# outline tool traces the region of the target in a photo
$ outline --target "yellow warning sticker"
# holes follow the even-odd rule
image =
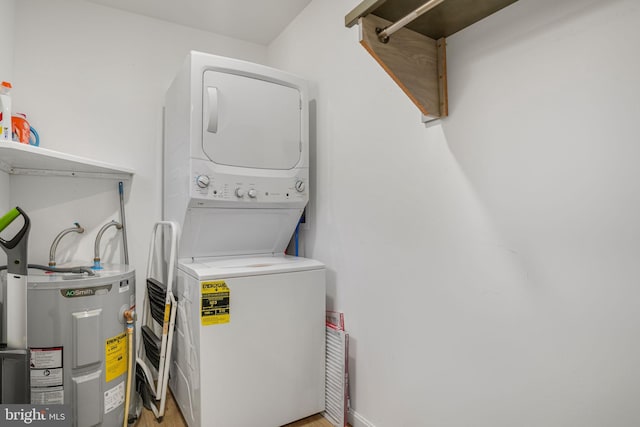
[[[127,354],[127,340],[126,331],[121,334],[113,337],[106,340],[105,351],[105,380],[108,382],[116,378],[125,373],[126,373],[128,361]]]
[[[228,323],[230,322],[230,291],[224,280],[218,280],[216,281],[205,281],[201,282],[201,324],[204,326]]]

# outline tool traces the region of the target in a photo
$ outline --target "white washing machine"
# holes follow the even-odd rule
[[[178,273],[177,285],[179,314],[176,333],[178,351],[172,368],[171,385],[185,419],[190,426],[227,427],[274,427],[289,423],[324,410],[324,393],[319,384],[324,382],[325,269],[321,263],[308,259],[285,256],[221,259],[202,262],[183,263]]]
[[[192,51],[166,94],[165,103],[164,180],[164,219],[178,222],[182,228],[175,294],[179,299],[170,375],[170,387],[189,427],[276,427],[324,411],[325,311],[325,270],[321,262],[283,255],[309,198],[308,171],[309,136],[307,87],[303,80],[281,71],[255,64]]]

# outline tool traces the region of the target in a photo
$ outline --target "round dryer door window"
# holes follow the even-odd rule
[[[299,163],[301,156],[301,96],[297,89],[279,84],[250,77],[211,70],[205,70],[203,78],[203,151],[209,159],[217,164],[240,167],[284,170],[293,168]]]

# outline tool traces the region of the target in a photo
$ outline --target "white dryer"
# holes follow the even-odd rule
[[[181,223],[182,229],[179,257],[200,257],[283,253],[293,233],[308,199],[309,114],[306,84],[304,80],[275,69],[243,61],[195,52],[191,52],[184,65],[168,90],[165,101],[164,157],[164,218]]]
[[[325,309],[325,270],[321,262],[283,255],[309,197],[308,177],[309,127],[307,88],[303,80],[281,71],[255,64],[192,51],[166,94],[165,104],[164,179],[164,219],[178,222],[182,229],[175,294],[179,300],[170,387],[189,427],[275,427],[324,411]]]

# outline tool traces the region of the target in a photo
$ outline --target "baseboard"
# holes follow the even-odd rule
[[[349,422],[352,427],[376,427],[372,423],[367,420],[361,415],[355,411],[350,409],[348,417],[349,421]]]

